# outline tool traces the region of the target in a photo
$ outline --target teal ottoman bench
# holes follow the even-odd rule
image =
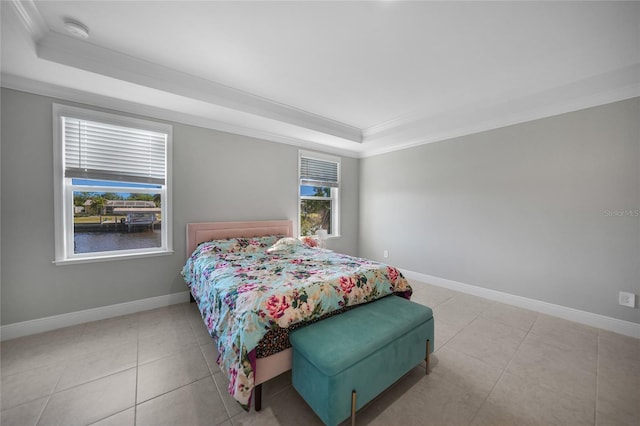
[[[434,321],[432,311],[429,307],[392,295],[358,307],[294,331],[289,336],[293,350],[292,383],[294,387],[326,425],[334,426],[351,416],[351,423],[355,424],[355,412],[417,365],[424,359],[429,373],[429,354],[433,351],[434,331]]]

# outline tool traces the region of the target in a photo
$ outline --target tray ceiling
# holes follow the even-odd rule
[[[368,156],[584,108],[640,95],[640,2],[403,2],[385,1],[357,2],[283,2],[95,1],[71,2],[14,0],[2,3],[2,86],[78,101],[356,157]],[[88,39],[74,38],[63,25],[70,17],[89,28]]]

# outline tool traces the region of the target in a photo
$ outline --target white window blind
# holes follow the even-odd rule
[[[335,162],[322,160],[303,156],[300,160],[300,184],[305,185],[312,186],[339,187],[338,168],[339,163]]]
[[[159,184],[164,186],[166,179],[166,162],[167,134],[141,129],[132,128],[68,117],[63,117],[64,165],[64,177]]]

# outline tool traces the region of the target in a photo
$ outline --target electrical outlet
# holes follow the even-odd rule
[[[384,250],[383,252],[383,256],[385,259],[389,257],[389,252],[388,250]]]
[[[626,292],[619,292],[619,305],[635,308],[635,297],[636,295],[634,293]]]

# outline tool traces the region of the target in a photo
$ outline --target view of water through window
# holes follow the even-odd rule
[[[160,229],[148,230],[133,232],[74,232],[74,253],[88,253],[104,251],[136,249],[142,248],[161,247],[162,242]]]

